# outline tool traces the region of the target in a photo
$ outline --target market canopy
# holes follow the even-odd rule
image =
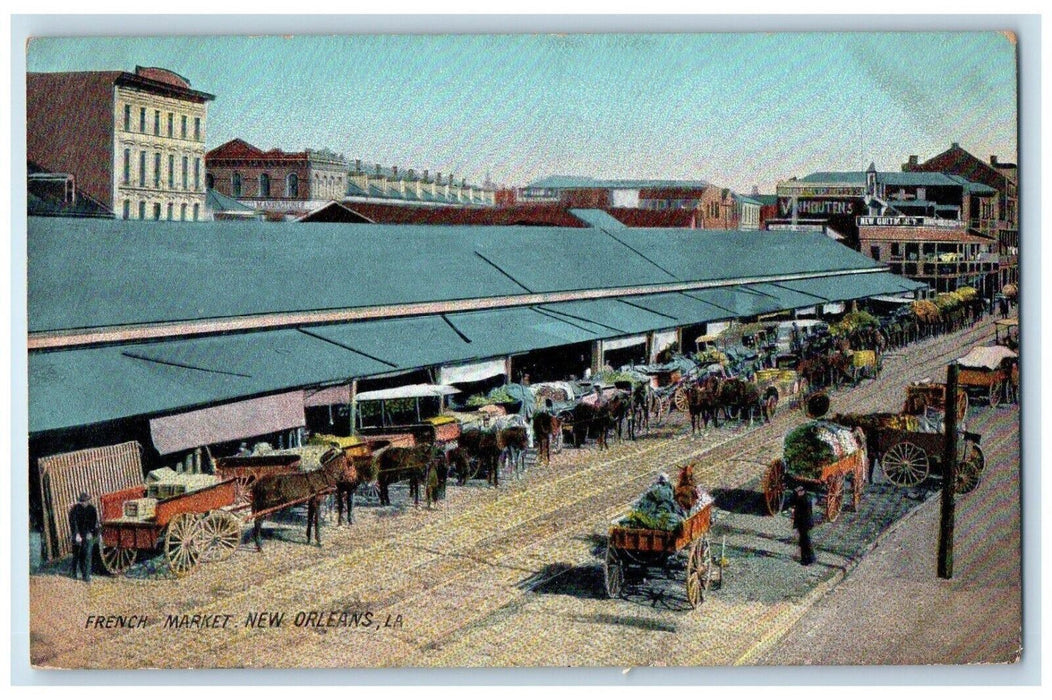
[[[974,348],[966,355],[957,360],[957,364],[962,367],[992,370],[999,368],[1004,360],[1018,357],[1017,353],[1003,346],[995,345],[993,346],[982,346]]]
[[[409,398],[418,398],[441,397],[459,393],[461,391],[453,386],[443,385],[415,384],[393,388],[359,393],[355,397],[356,402],[364,401],[387,400]]]

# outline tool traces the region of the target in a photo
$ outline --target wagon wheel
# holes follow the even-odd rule
[[[625,577],[624,572],[624,565],[615,547],[608,545],[604,567],[604,585],[607,593],[610,598],[617,598],[621,596],[624,588]]]
[[[968,440],[965,447],[966,457],[958,462],[955,473],[955,478],[954,490],[955,494],[966,494],[971,492],[979,485],[982,473],[985,467],[985,458],[980,446]]]
[[[673,397],[676,408],[681,412],[685,413],[689,412],[689,396],[687,388],[684,386],[680,386],[675,391]]]
[[[993,380],[990,385],[988,399],[989,405],[992,407],[997,405],[1002,391],[1002,382],[998,380]]]
[[[827,482],[826,505],[826,520],[831,523],[836,521],[839,516],[843,503],[844,474],[837,474],[830,477]]]
[[[694,543],[688,558],[685,587],[687,600],[693,610],[703,601],[703,592],[710,587],[711,579],[711,553],[708,538],[704,537]]]
[[[908,441],[902,441],[894,445],[886,451],[881,459],[881,466],[884,473],[891,482],[897,486],[910,487],[918,485],[928,476],[929,462],[927,454],[919,447]]]
[[[164,552],[171,571],[178,577],[184,576],[195,568],[201,556],[201,525],[196,514],[188,513],[180,513],[171,520],[166,528]]]
[[[671,413],[672,405],[672,399],[668,396],[662,396],[657,399],[657,405],[655,415],[655,425],[659,427],[665,424]]]
[[[564,442],[563,432],[561,428],[550,435],[550,452],[558,454],[563,450]]]
[[[234,493],[234,500],[233,504],[235,508],[240,509],[244,508],[252,504],[252,485],[256,478],[251,475],[235,476]]]
[[[109,574],[116,576],[123,574],[135,561],[137,554],[137,550],[128,547],[124,547],[119,544],[111,547],[104,544],[100,544],[100,555],[104,567]]]
[[[784,509],[785,501],[785,490],[784,477],[785,471],[784,462],[780,459],[776,459],[770,465],[764,477],[763,484],[765,501],[770,515],[776,515]]]
[[[202,561],[207,562],[225,561],[235,552],[240,544],[241,536],[241,522],[233,514],[223,511],[216,510],[209,513],[200,523],[202,551],[201,556]]]

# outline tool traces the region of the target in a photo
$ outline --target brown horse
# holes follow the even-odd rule
[[[545,411],[539,411],[534,414],[532,421],[532,426],[535,444],[538,451],[538,459],[544,458],[545,462],[550,464],[551,456],[551,444],[553,437],[561,431],[561,423],[558,418]]]
[[[488,483],[494,484],[496,480],[495,474],[497,470],[501,451],[497,443],[497,436],[494,430],[482,430],[478,428],[471,428],[462,432],[458,440],[458,447],[450,452],[450,462],[456,466],[457,480],[458,485],[464,485],[470,476],[480,471],[485,474]]]
[[[627,392],[618,390],[601,405],[599,420],[605,431],[614,430],[619,441],[623,439],[623,428],[626,418],[630,418],[631,408],[631,395]],[[629,420],[629,431],[631,439],[635,440],[634,427]],[[602,440],[605,446],[606,440],[605,433]]]
[[[525,462],[525,453],[529,445],[529,440],[526,428],[517,426],[500,429],[497,434],[497,447],[500,452],[499,462],[507,461],[511,468],[512,474],[517,478],[521,478]],[[494,470],[494,485],[498,485],[496,475],[498,470]]]
[[[440,447],[432,443],[414,446],[410,448],[400,447],[390,447],[376,456],[375,460],[381,505],[390,505],[389,485],[407,479],[410,485],[410,495],[414,498],[414,505],[419,505],[421,483],[425,484],[425,497],[429,509],[437,499],[437,494],[444,485],[445,478],[448,474],[448,462]]]
[[[688,389],[688,400],[691,423],[691,435],[695,434],[700,424],[702,429],[707,428],[709,421],[713,422],[714,427],[718,428],[719,403],[722,385],[722,380],[714,375],[710,375]]]
[[[302,448],[308,451],[313,451],[321,466],[317,469],[265,476],[253,482],[251,488],[251,498],[253,521],[253,537],[258,552],[262,550],[262,524],[266,516],[304,503],[308,505],[306,540],[310,543],[312,528],[316,542],[320,547],[320,516],[321,502],[324,495],[332,492],[341,479],[346,479],[351,468],[342,450],[331,448],[318,455],[315,447]],[[301,448],[296,448],[289,453]]]
[[[344,448],[344,456],[346,465],[338,475],[336,483],[337,526],[342,525],[344,509],[346,508],[348,525],[353,524],[353,515],[354,497],[359,487],[376,482],[377,476],[374,457],[391,445],[389,440],[369,440],[364,448],[360,445]]]

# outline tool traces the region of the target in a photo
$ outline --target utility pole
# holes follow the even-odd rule
[[[945,393],[944,430],[945,428],[940,523],[938,549],[938,569],[937,574],[939,578],[950,579],[953,574],[953,546],[955,510],[954,489],[956,480],[957,440],[957,403],[958,367],[955,361],[947,366],[947,377]]]

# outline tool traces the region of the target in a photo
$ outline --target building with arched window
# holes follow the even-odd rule
[[[262,150],[240,139],[234,139],[208,152],[205,158],[206,178],[218,193],[235,198],[257,209],[298,215],[314,209],[329,201],[343,199],[347,192],[348,168],[343,157],[330,151],[309,149],[299,152],[286,152],[279,149]]]

